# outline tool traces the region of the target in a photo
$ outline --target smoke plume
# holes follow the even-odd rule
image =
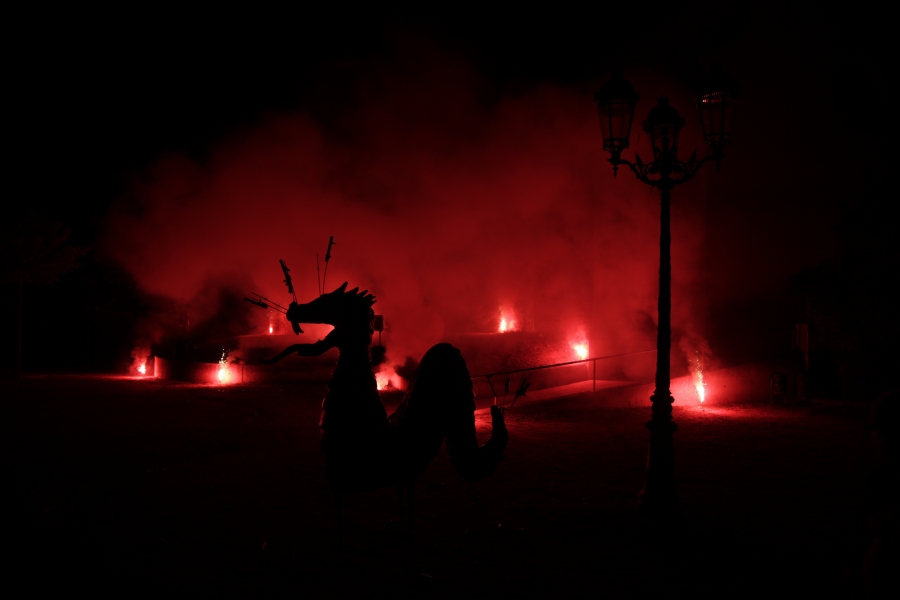
[[[348,281],[377,295],[376,312],[385,316],[385,338],[392,361],[402,363],[406,355],[418,357],[431,345],[454,333],[496,331],[502,310],[514,310],[520,329],[568,333],[591,332],[591,355],[654,347],[659,233],[658,195],[624,171],[614,180],[603,150],[594,106],[589,95],[564,86],[545,85],[517,95],[488,95],[480,78],[462,59],[429,46],[428,52],[407,51],[352,82],[354,101],[326,126],[306,113],[272,114],[218,142],[201,161],[176,154],[164,156],[136,178],[110,218],[106,243],[109,252],[132,272],[145,291],[195,308],[191,320],[212,323],[228,297],[256,292],[287,305],[288,299],[277,260],[284,259],[290,267],[301,303],[317,294],[316,252],[322,262],[329,235],[336,240],[327,274],[326,291]],[[700,284],[696,266],[703,239],[703,183],[680,187],[673,209],[675,324],[680,328],[703,312],[695,293]],[[269,325],[264,311],[257,311],[239,326],[261,334]],[[645,158],[650,154],[646,136],[636,146]],[[687,96],[672,101],[689,108]],[[649,110],[645,99],[637,112]],[[684,145],[697,146],[689,136]]]

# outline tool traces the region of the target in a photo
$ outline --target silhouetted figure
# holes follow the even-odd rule
[[[437,344],[427,351],[417,369],[404,401],[389,418],[379,396],[369,354],[373,333],[374,297],[357,289],[346,291],[346,282],[334,291],[320,296],[306,304],[290,304],[286,317],[298,328],[301,323],[325,323],[335,327],[324,339],[311,344],[292,345],[266,363],[273,363],[288,355],[315,356],[337,347],[340,354],[323,403],[320,446],[326,457],[327,476],[335,491],[339,512],[341,492],[366,490],[389,486],[409,487],[411,502],[413,485],[434,458],[445,439],[452,462],[462,476],[470,480],[481,479],[493,473],[502,457],[508,438],[502,412],[498,407],[492,407],[492,438],[480,448],[476,439],[474,418],[475,402],[470,374],[459,350],[448,344]]]

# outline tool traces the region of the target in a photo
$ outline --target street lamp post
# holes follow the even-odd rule
[[[595,96],[600,118],[604,149],[612,155],[609,159],[616,176],[620,165],[626,165],[640,181],[659,189],[661,194],[661,215],[657,349],[655,389],[651,398],[650,441],[645,485],[639,496],[639,507],[652,516],[666,516],[676,512],[678,503],[674,488],[673,433],[677,428],[672,418],[673,400],[670,389],[671,307],[671,274],[670,193],[673,188],[690,180],[707,161],[715,161],[717,170],[724,155],[724,146],[730,142],[735,102],[739,87],[735,81],[715,66],[701,82],[696,100],[704,141],[712,147],[711,154],[698,160],[694,151],[686,163],[677,158],[679,132],[684,127],[684,120],[665,98],[660,98],[643,123],[643,131],[650,135],[654,160],[645,164],[636,152],[634,163],[621,158],[621,152],[628,147],[635,106],[638,99],[633,87],[623,79],[620,71],[614,72],[612,78],[602,86]]]

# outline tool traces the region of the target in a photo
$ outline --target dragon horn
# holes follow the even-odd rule
[[[349,283],[345,281],[339,288],[335,289],[332,293],[335,294],[340,293],[344,293],[348,284]]]

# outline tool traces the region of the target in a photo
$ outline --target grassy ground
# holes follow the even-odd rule
[[[719,597],[745,593],[847,595],[846,572],[852,574],[866,547],[866,487],[871,458],[863,415],[823,408],[781,409],[764,407],[676,408],[676,473],[683,515],[672,527],[653,526],[634,510],[636,494],[642,487],[647,440],[648,409],[610,409],[564,401],[522,405],[507,415],[511,441],[498,474],[477,485],[460,480],[443,451],[417,486],[415,530],[411,538],[398,527],[396,491],[388,489],[346,498],[343,560],[339,554],[333,507],[317,445],[322,385],[219,387],[119,378],[61,376],[2,381],[2,458],[6,499],[4,580],[35,592],[90,590],[99,595],[186,594],[285,597],[419,597],[638,596],[659,589]],[[480,432],[487,432],[484,411],[478,411]]]

